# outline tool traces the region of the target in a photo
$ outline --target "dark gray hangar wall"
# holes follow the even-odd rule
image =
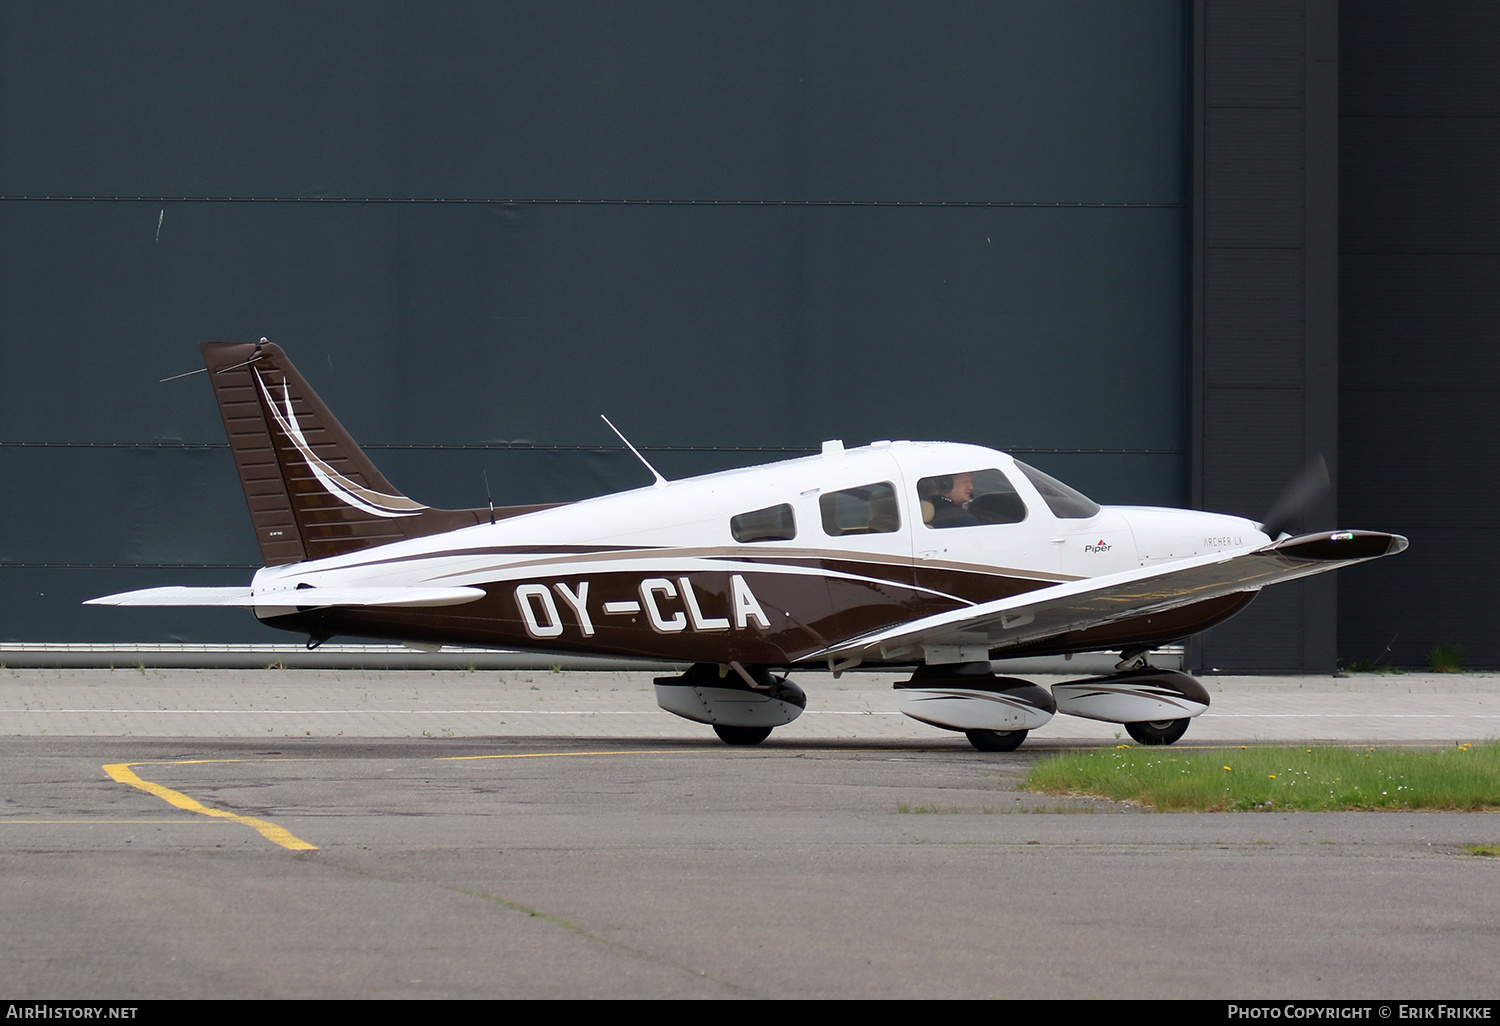
[[[920,4],[684,3],[10,3],[0,6],[0,388],[0,638],[16,641],[282,641],[241,613],[80,608],[90,595],[161,584],[242,584],[258,560],[217,413],[202,377],[157,383],[196,366],[198,340],[271,338],[281,344],[398,488],[431,505],[482,506],[486,472],[497,503],[575,499],[649,481],[597,419],[605,410],[671,477],[804,453],[827,437],[960,439],[1015,450],[1105,501],[1180,505],[1188,499],[1188,8],[1178,0]]]
[[[1488,544],[1500,495],[1500,349],[1495,344],[1500,246],[1500,7],[1487,0],[1452,0],[1416,5],[1388,0],[1194,0],[1192,470],[1193,503],[1209,508],[1260,509],[1301,462],[1320,452],[1328,457],[1336,490],[1304,519],[1307,530],[1334,524],[1405,532],[1413,545],[1404,555],[1263,595],[1245,614],[1206,635],[1197,650],[1199,665],[1280,670],[1330,670],[1337,659],[1422,666],[1437,646],[1457,645],[1469,666],[1500,666],[1491,583],[1500,573],[1500,552]]]
[[[1494,582],[1500,579],[1500,550],[1492,542],[1500,501],[1500,173],[1500,5],[1481,0],[1411,4],[1365,0],[1341,6],[1340,212],[1342,521],[1408,533],[1412,548],[1399,558],[1372,564],[1341,588],[1339,645],[1346,658],[1421,665],[1435,645],[1459,645],[1468,666],[1500,666]]]
[[[1338,9],[1336,0],[1195,0],[1193,151],[1192,481],[1194,506],[1262,517],[1309,462],[1322,455],[1336,480],[1339,466],[1337,217]],[[1334,669],[1339,580],[1326,576],[1267,590],[1240,616],[1204,636],[1196,647],[1194,664],[1209,668],[1288,671]],[[1317,502],[1291,531],[1316,530],[1341,523],[1335,493]],[[1362,567],[1341,573],[1357,580]]]

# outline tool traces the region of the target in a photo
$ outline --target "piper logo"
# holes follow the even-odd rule
[[[1088,553],[1099,553],[1109,551],[1112,547],[1102,539],[1094,544],[1085,544],[1084,551]]]

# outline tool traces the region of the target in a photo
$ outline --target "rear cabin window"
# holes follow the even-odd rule
[[[991,468],[923,478],[918,481],[917,490],[923,522],[929,527],[938,529],[979,525],[1019,523],[1027,518],[1026,506],[1004,473],[997,469]]]
[[[732,534],[735,540],[741,543],[780,540],[792,540],[796,537],[795,517],[790,504],[781,504],[772,507],[740,514],[732,517],[730,522]]]
[[[1035,486],[1055,516],[1062,519],[1090,519],[1100,512],[1101,507],[1082,493],[1038,470],[1016,460],[1016,466]]]
[[[888,533],[896,532],[901,528],[895,489],[888,481],[822,494],[819,499],[822,524],[826,533],[831,536]]]

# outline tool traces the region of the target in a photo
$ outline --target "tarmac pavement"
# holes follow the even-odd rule
[[[411,737],[704,738],[708,728],[663,712],[655,704],[651,673],[529,670],[362,670],[40,669],[0,668],[0,736],[283,737]],[[1185,743],[1206,739],[1241,741],[1364,740],[1471,741],[1500,737],[1500,674],[1410,674],[1270,677],[1202,676],[1213,704],[1190,728]],[[773,735],[776,740],[850,739],[932,741],[956,737],[900,715],[890,685],[906,674],[853,671],[835,680],[829,673],[794,673],[810,699],[805,714]],[[1119,726],[1059,715],[1027,741],[1114,739]],[[1034,676],[1043,685],[1068,678]]]
[[[757,748],[724,747],[706,729],[655,710],[649,674],[506,672],[4,670],[0,687],[0,999],[523,997],[981,997],[1448,1000],[1488,1003],[1500,994],[1500,860],[1471,854],[1466,846],[1500,844],[1500,818],[1488,813],[1156,814],[1118,803],[1050,798],[1018,789],[1030,764],[1054,750],[1117,744],[1112,726],[1059,716],[1015,753],[976,753],[963,738],[895,715],[890,674],[800,675],[810,711]],[[1500,736],[1500,676],[1363,676],[1351,678],[1205,678],[1215,702],[1179,747],[1283,740],[1448,745]]]

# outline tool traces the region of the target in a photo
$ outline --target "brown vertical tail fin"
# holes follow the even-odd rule
[[[489,510],[434,510],[403,496],[389,483],[338,422],[279,347],[264,340],[260,343],[203,342],[201,347],[266,565],[277,565],[325,557],[486,522]]]

